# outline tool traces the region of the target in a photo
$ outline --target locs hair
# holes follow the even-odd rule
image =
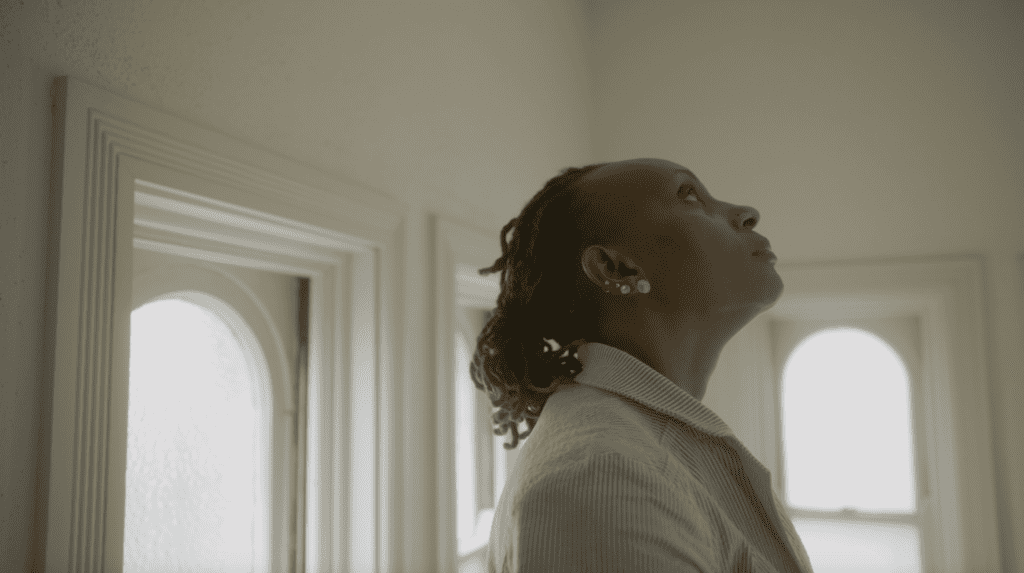
[[[486,392],[497,410],[492,416],[495,436],[512,432],[511,442],[503,445],[505,449],[515,449],[520,439],[530,435],[548,397],[566,380],[570,380],[583,368],[575,352],[592,330],[596,306],[592,285],[585,281],[579,261],[585,238],[581,215],[583,211],[581,189],[575,184],[586,174],[606,164],[600,163],[577,168],[566,168],[553,178],[526,204],[521,213],[502,228],[500,235],[502,255],[492,266],[478,271],[482,276],[501,271],[500,288],[497,305],[479,336],[469,371],[475,387]],[[556,341],[560,349],[554,351],[545,339]],[[525,420],[529,428],[520,435],[519,424]],[[507,243],[506,234],[514,227],[512,241]]]

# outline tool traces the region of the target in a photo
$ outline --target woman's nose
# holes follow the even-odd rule
[[[738,228],[754,228],[759,221],[760,217],[759,211],[751,207],[746,207],[740,206],[735,208],[735,216],[734,221],[738,222]]]

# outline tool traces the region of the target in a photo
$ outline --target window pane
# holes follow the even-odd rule
[[[492,511],[485,511],[477,505],[477,479],[479,472],[477,466],[477,418],[476,414],[477,392],[469,373],[470,359],[469,348],[463,336],[457,334],[455,338],[456,354],[456,448],[457,470],[456,481],[458,554],[462,556],[474,551],[487,542],[490,530]]]
[[[921,573],[918,530],[913,526],[898,524],[865,524],[798,518],[794,518],[793,523],[809,555],[815,573]]]
[[[251,380],[241,345],[225,323],[208,310],[182,300],[163,300],[144,305],[131,314],[130,374],[124,558],[125,572],[253,571],[254,563],[254,520],[258,502],[255,480],[260,454],[255,448],[255,413],[250,386]]]
[[[845,507],[874,512],[894,511],[913,512],[916,506],[910,421],[908,377],[902,361],[888,345],[875,336],[862,330],[846,328],[826,331],[810,336],[796,348],[787,363],[783,375],[783,443],[787,502],[792,506],[810,509],[837,510]]]
[[[495,455],[492,416],[492,405],[487,393],[476,389],[470,376],[466,373],[466,383],[472,388],[475,401],[476,421],[476,463],[479,476],[476,489],[476,497],[477,507],[486,508],[495,507]]]

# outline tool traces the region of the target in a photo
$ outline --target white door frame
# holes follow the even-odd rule
[[[305,569],[309,571],[389,571],[401,503],[396,501],[396,404],[401,326],[401,231],[406,209],[398,202],[321,174],[313,169],[65,76],[55,84],[55,183],[60,197],[61,228],[54,344],[52,412],[48,474],[45,479],[46,571],[122,571],[130,309],[132,305],[132,245],[311,278],[308,444],[306,503]]]

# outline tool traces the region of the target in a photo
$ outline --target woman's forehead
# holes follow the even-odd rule
[[[668,199],[665,191],[671,188],[674,180],[678,179],[680,170],[689,171],[675,162],[659,159],[632,159],[603,166],[589,173],[582,181],[584,187],[590,196],[590,201],[597,204],[603,212],[605,207],[614,210],[626,209],[630,211],[650,209]]]
[[[678,177],[678,171],[686,169],[674,162],[658,159],[633,159],[607,165],[590,172],[582,181],[587,193],[586,225],[595,229],[628,229],[642,222],[648,226],[661,210],[659,206],[667,199],[665,192],[673,179]]]
[[[640,158],[615,162],[601,167],[591,172],[584,177],[583,181],[585,185],[593,190],[614,191],[632,191],[632,194],[642,190],[653,190],[667,179],[674,177],[679,170],[687,170],[683,166],[667,160],[651,158]]]

